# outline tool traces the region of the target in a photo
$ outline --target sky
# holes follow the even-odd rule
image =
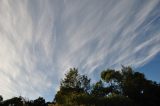
[[[14,96],[23,96],[30,99],[34,99],[43,96],[48,101],[52,101],[57,90],[59,89],[60,81],[64,76],[68,69],[74,67],[78,68],[81,74],[86,74],[93,82],[97,80],[101,71],[108,68],[120,69],[121,65],[130,66],[136,70],[144,73],[148,79],[160,82],[160,7],[160,0],[0,0],[0,95],[2,95],[5,100]]]

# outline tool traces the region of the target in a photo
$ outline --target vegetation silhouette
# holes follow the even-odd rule
[[[0,94],[0,106],[151,106],[149,105],[156,106],[160,106],[160,84],[158,84],[154,81],[148,80],[143,73],[138,72],[134,71],[131,67],[127,67],[123,66],[121,70],[110,69],[104,70],[101,73],[100,80],[93,84],[91,84],[91,79],[89,79],[86,75],[82,75],[78,73],[78,69],[74,68],[69,69],[69,71],[65,74],[65,78],[61,80],[59,90],[56,94],[53,101],[51,102],[46,102],[44,98],[40,97],[34,100],[29,100],[22,97],[14,97],[10,99],[6,100],[3,101],[3,98]]]

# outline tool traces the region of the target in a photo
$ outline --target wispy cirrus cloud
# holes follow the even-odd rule
[[[122,64],[127,65],[131,65],[134,67],[139,67],[149,62],[160,50],[160,29],[159,31],[160,24],[160,4],[159,0],[148,0],[142,1],[136,0],[132,1],[124,0],[116,1],[118,0],[84,0],[86,1],[78,0],[35,0],[33,1],[29,0],[23,1],[17,0],[13,1],[5,0],[1,0],[0,3],[0,57],[0,93],[6,98],[11,98],[9,97],[20,95],[32,98],[36,98],[38,96],[43,96],[48,100],[52,100],[54,94],[58,88],[60,79],[63,78],[64,74],[69,67],[78,67],[80,71],[93,77],[96,72],[100,73],[101,70],[107,68],[119,68]]]

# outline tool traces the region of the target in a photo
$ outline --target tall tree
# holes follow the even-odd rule
[[[81,100],[84,100],[81,98],[86,97],[87,97],[89,88],[90,88],[90,79],[86,76],[85,75],[81,75],[78,73],[78,69],[74,68],[71,68],[67,74],[65,74],[65,78],[61,81],[60,88],[60,89],[55,96],[55,101],[60,104],[71,105],[75,105],[80,104]],[[79,99],[80,97],[81,99]]]
[[[67,74],[65,74],[65,78],[61,81],[61,85],[60,88],[71,88],[76,89],[74,88],[79,89],[81,89],[85,91],[87,91],[89,89],[90,85],[90,79],[87,79],[89,78],[85,75],[81,75],[78,73],[78,69],[74,68],[71,68]]]

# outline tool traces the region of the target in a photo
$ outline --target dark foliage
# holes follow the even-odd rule
[[[65,78],[61,81],[60,85],[60,89],[56,94],[54,100],[54,102],[46,102],[44,98],[40,97],[34,100],[28,100],[20,96],[21,97],[14,97],[10,99],[3,101],[3,98],[0,94],[0,106],[47,106],[50,104],[57,106],[160,106],[160,84],[156,84],[158,83],[152,81],[145,78],[144,74],[140,73],[141,72],[136,72],[130,67],[124,67],[123,65],[121,70],[108,69],[101,72],[101,80],[91,85],[90,83],[90,79],[85,75],[81,75],[78,73],[78,69],[74,68],[71,68],[65,76]]]
[[[54,100],[58,104],[66,106],[81,106],[79,105],[86,106],[138,106],[149,105],[156,106],[160,105],[160,102],[157,100],[160,100],[160,85],[155,82],[146,79],[144,75],[145,74],[139,73],[141,72],[136,72],[130,67],[125,67],[123,65],[121,70],[108,69],[101,72],[101,80],[91,86],[90,89],[85,90],[85,88],[86,87],[90,86],[90,80],[88,80],[87,76],[85,79],[81,79],[79,79],[81,75],[78,74],[78,70],[74,68],[69,71],[66,75],[64,79],[61,83],[60,89],[57,93]],[[86,80],[86,81],[85,87],[83,87],[81,87],[82,81],[80,80]]]

